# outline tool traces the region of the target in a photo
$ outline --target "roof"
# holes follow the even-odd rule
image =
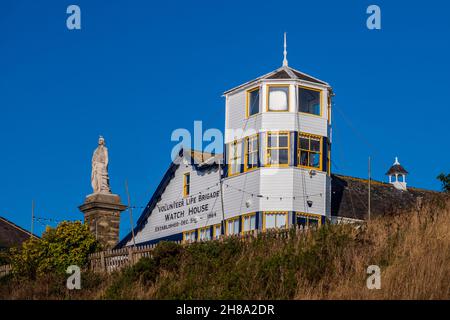
[[[386,175],[405,174],[409,174],[408,173],[400,164],[395,164],[390,167],[390,168],[386,173]]]
[[[323,81],[288,66],[283,66],[273,71],[255,79],[242,84],[227,91],[223,94],[227,94],[244,87],[252,84],[261,80],[268,79],[266,80],[277,79],[282,79],[301,80],[322,85],[329,87],[329,84]]]
[[[33,235],[28,231],[22,228],[10,221],[5,218],[0,216],[0,249],[4,249],[12,247],[16,247],[21,246],[22,243],[27,240],[32,236],[36,237],[38,236]]]
[[[448,199],[449,195],[441,192],[421,189],[410,187],[405,191],[396,189],[392,184],[371,180],[371,217],[378,216],[389,215],[401,211],[416,209],[418,205],[428,202],[438,201],[441,199]],[[367,209],[368,197],[368,180],[364,179],[341,175],[332,174],[332,184],[331,188],[332,192],[331,201],[331,215],[335,216],[359,219],[363,219],[367,218],[368,208]]]
[[[223,154],[215,154],[209,153],[188,149],[179,149],[178,158],[171,162],[163,177],[152,196],[150,200],[142,212],[133,230],[135,234],[143,228],[147,222],[149,217],[160,200],[161,196],[172,179],[175,175],[176,170],[178,169],[181,158],[186,158],[198,170],[203,170],[210,167],[217,166],[223,158]],[[118,248],[125,246],[132,238],[132,232],[129,232],[117,245]]]

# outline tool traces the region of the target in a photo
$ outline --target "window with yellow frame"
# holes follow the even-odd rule
[[[243,234],[256,230],[257,226],[256,225],[256,213],[252,213],[248,214],[245,214],[241,216],[242,222],[242,234]]]
[[[247,91],[246,108],[246,116],[247,118],[251,116],[255,115],[259,113],[260,99],[260,91],[259,87],[257,87]]]
[[[306,87],[298,86],[298,111],[304,113],[320,116],[322,115],[322,93],[320,89],[315,89]]]
[[[243,142],[235,140],[229,146],[229,157],[228,155],[229,162],[228,166],[229,170],[228,174],[229,176],[237,174],[239,174],[241,169],[241,143]]]
[[[286,112],[289,111],[289,85],[267,85],[267,102],[266,100],[267,107],[267,111],[271,112],[275,111],[276,112],[282,111]]]
[[[185,197],[189,196],[190,192],[190,173],[185,173],[183,177],[183,197]]]
[[[299,133],[298,150],[298,165],[302,167],[321,170],[322,168],[322,137],[303,133]]]
[[[218,239],[222,234],[222,226],[221,224],[217,224],[213,226],[213,239]]]
[[[266,155],[266,166],[289,166],[290,142],[289,132],[267,132]]]
[[[281,228],[287,228],[288,226],[288,212],[279,212],[276,211],[272,212],[263,212],[263,230]]]
[[[187,231],[183,232],[183,242],[195,242],[196,240],[196,230],[189,230],[191,231]]]
[[[322,216],[318,214],[312,214],[297,212],[296,215],[296,223],[297,227],[320,227],[321,225],[322,220]]]
[[[204,241],[211,240],[211,230],[209,226],[207,227],[199,228],[198,231],[198,240],[200,241]]]
[[[259,155],[258,149],[259,151],[258,135],[254,135],[245,138],[245,157],[244,170],[247,171],[251,170],[257,167],[258,165],[258,153]]]
[[[236,217],[228,219],[227,218],[225,226],[226,228],[225,233],[226,231],[226,235],[235,235],[239,234],[239,223],[240,217]]]

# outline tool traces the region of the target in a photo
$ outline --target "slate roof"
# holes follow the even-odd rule
[[[371,180],[371,217],[389,215],[400,211],[416,209],[420,205],[429,202],[440,201],[449,198],[448,194],[440,192],[409,187],[406,191],[398,190],[392,184]],[[342,175],[332,174],[332,178],[331,215],[356,219],[366,219],[368,211],[367,207],[368,199],[368,180]]]
[[[3,217],[0,217],[0,250],[9,248],[21,246],[22,243],[30,238],[32,235],[30,232],[22,228],[10,221]],[[38,236],[33,235],[36,237]]]
[[[227,94],[243,87],[251,85],[251,84],[259,81],[265,79],[271,80],[272,79],[288,79],[301,80],[310,82],[322,85],[329,87],[328,83],[311,76],[307,74],[292,68],[288,66],[283,66],[271,72],[259,77],[255,79],[242,84],[227,91],[223,94]]]
[[[405,174],[409,174],[408,173],[400,164],[395,164],[390,167],[390,168],[386,173],[386,175]]]

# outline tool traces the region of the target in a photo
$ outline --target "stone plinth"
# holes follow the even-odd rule
[[[89,226],[90,230],[96,237],[105,249],[111,249],[119,242],[120,213],[127,208],[125,205],[121,204],[121,200],[118,195],[110,194],[102,194],[92,194],[86,197],[84,204],[78,207],[84,213],[84,220]]]

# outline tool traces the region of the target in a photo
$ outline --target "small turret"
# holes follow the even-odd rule
[[[398,157],[395,157],[395,161],[394,163],[389,169],[386,174],[389,178],[389,183],[390,183],[396,188],[400,190],[407,190],[406,176],[408,173],[400,164],[398,160]]]

